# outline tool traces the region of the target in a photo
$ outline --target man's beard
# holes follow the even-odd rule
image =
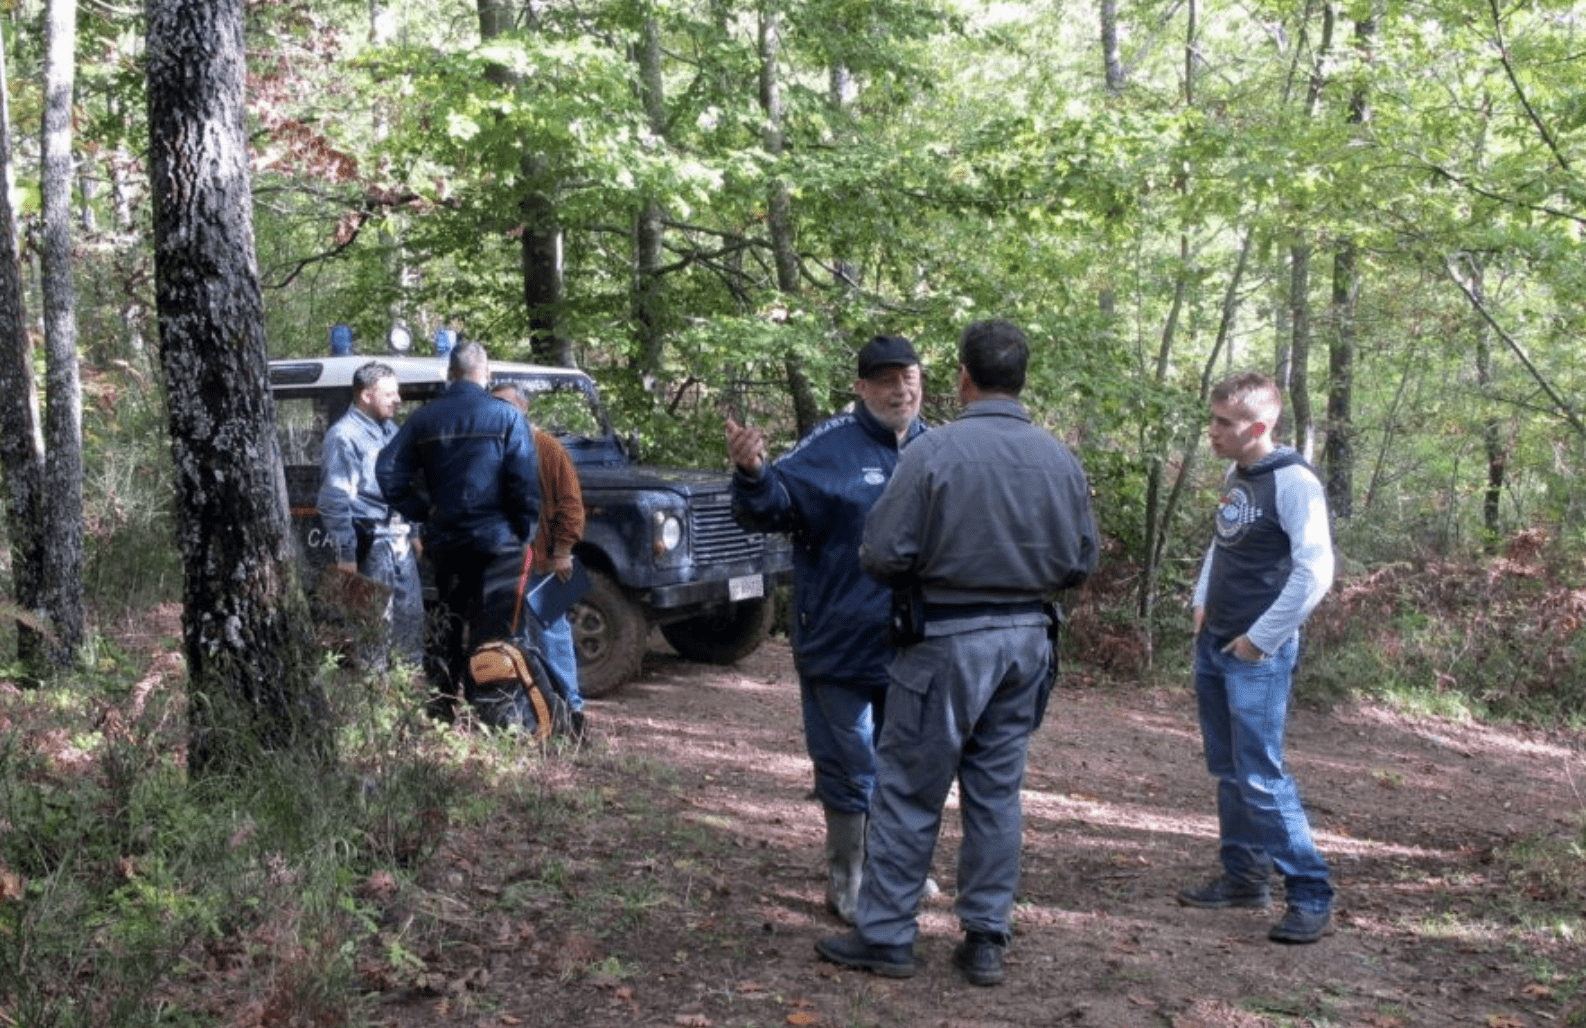
[[[868,408],[873,416],[885,426],[900,434],[905,431],[912,422],[915,416],[914,410],[907,408],[896,408],[889,406],[883,406],[879,408],[873,406]]]

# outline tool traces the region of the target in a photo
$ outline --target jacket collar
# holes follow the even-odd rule
[[[1019,400],[1004,398],[988,398],[976,400],[967,405],[958,415],[959,420],[974,417],[1008,417],[1027,422],[1031,420],[1029,413]]]

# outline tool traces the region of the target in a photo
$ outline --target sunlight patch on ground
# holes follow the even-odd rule
[[[1089,825],[1111,827],[1126,831],[1174,834],[1196,839],[1216,840],[1219,835],[1216,817],[1186,814],[1170,814],[1154,808],[1128,804],[1108,803],[1086,797],[1028,791],[1025,796],[1025,813],[1054,820],[1073,819]],[[1454,860],[1455,854],[1446,850],[1399,844],[1381,840],[1358,838],[1333,832],[1319,831],[1314,833],[1323,852],[1345,856],[1385,858],[1392,857],[1422,860]]]

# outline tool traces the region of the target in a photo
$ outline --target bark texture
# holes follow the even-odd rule
[[[255,255],[243,110],[243,0],[148,0],[147,73],[158,321],[176,477],[178,543],[184,566],[183,645],[188,666],[191,730],[188,764],[194,774],[242,770],[263,751],[290,750],[322,755],[329,747],[304,601],[297,581],[271,400],[267,389],[264,326]]]
[[[63,669],[73,661],[84,630],[81,395],[78,364],[75,294],[72,278],[72,195],[73,191],[72,118],[75,60],[76,0],[50,0],[48,7],[48,50],[46,64],[46,100],[43,116],[43,240],[42,274],[46,359],[45,468],[42,503],[49,516],[42,519],[42,600],[54,634],[46,650],[51,666]]]
[[[41,538],[44,444],[39,417],[37,394],[32,372],[32,341],[28,333],[15,216],[8,198],[13,194],[11,123],[4,46],[0,44],[0,469],[4,472],[6,524],[12,564],[12,597],[18,610],[27,620],[18,622],[18,655],[24,664],[32,664],[42,645],[40,614],[43,609],[42,542]]]

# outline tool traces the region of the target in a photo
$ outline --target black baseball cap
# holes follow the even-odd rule
[[[919,365],[919,359],[908,339],[900,336],[875,336],[859,352],[857,360],[857,370],[859,378],[868,378],[877,371],[887,367]]]

